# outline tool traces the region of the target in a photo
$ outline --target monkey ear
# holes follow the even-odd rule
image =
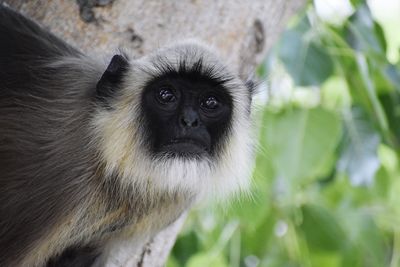
[[[255,95],[259,92],[260,88],[260,81],[255,79],[254,80],[254,76],[253,78],[248,78],[244,83],[247,88],[249,92],[250,107],[252,105],[253,99]],[[249,110],[249,114],[251,111],[251,107]]]
[[[107,68],[98,82],[96,86],[96,98],[101,102],[107,102],[107,98],[108,99],[113,96],[116,90],[121,86],[122,80],[129,67],[129,63],[126,57],[121,55],[114,55],[111,60]]]
[[[259,89],[260,82],[257,78],[254,70],[250,70],[243,73],[242,72],[239,76],[248,90],[250,94],[249,94],[251,98],[256,94],[257,94],[257,90]]]
[[[256,92],[257,86],[257,82],[255,80],[251,79],[250,79],[245,82],[245,86],[247,87],[249,91],[251,96],[255,96],[254,95]]]

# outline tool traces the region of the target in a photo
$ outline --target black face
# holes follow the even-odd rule
[[[228,131],[232,112],[232,98],[220,82],[206,77],[190,75],[190,74],[169,73],[150,82],[144,91],[143,98],[143,113],[146,119],[150,134],[149,136],[152,152],[156,154],[187,157],[196,157],[215,154],[217,145]]]

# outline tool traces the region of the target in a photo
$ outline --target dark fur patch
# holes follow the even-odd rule
[[[86,81],[95,79],[101,75],[101,70],[91,78],[92,73],[67,64],[52,67],[49,62],[54,62],[64,57],[79,59],[82,55],[78,51],[33,22],[10,8],[0,5],[0,215],[0,266],[16,266],[34,245],[36,241],[42,238],[83,202],[89,193],[89,185],[92,181],[94,157],[89,154],[96,154],[88,146],[90,134],[86,125],[89,119],[91,106],[90,91],[95,89],[95,82],[80,84],[70,78],[75,75]]]
[[[109,64],[96,86],[96,97],[97,101],[105,105],[108,105],[107,101],[110,97],[114,96],[115,92],[121,87],[123,78],[126,74],[126,73],[129,68],[129,64],[128,60],[125,56],[119,55],[114,55]]]
[[[45,267],[87,267],[92,265],[96,259],[100,254],[96,247],[92,246],[75,246],[67,249],[60,255],[50,259]]]
[[[4,5],[0,5],[0,34],[1,38],[0,47],[2,60],[8,55],[15,57],[17,54],[25,60],[33,60],[46,59],[50,57],[63,56],[80,55],[81,53],[54,35],[49,32],[33,21],[28,19],[19,13]]]

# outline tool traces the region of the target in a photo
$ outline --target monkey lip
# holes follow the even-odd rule
[[[168,142],[167,145],[184,144],[190,144],[201,147],[206,148],[206,146],[202,141],[190,138],[175,138],[177,139],[173,139]]]
[[[187,138],[178,138],[176,139],[172,139],[164,145],[163,146],[163,151],[169,152],[175,154],[184,156],[192,154],[203,154],[207,152],[207,146],[202,142],[195,139]]]

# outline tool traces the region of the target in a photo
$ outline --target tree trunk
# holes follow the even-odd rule
[[[91,54],[108,55],[107,59],[119,48],[123,48],[136,58],[166,44],[185,38],[197,38],[217,48],[222,56],[239,75],[245,76],[250,74],[265,56],[267,50],[274,44],[288,19],[292,15],[305,4],[306,0],[254,0],[250,1],[206,0],[171,0],[167,1],[147,0],[79,0],[75,1],[59,0],[4,0],[11,6],[36,20],[69,43]],[[129,241],[117,246],[109,257],[109,266],[137,266],[144,267],[163,266],[180,228],[184,221],[185,214],[179,220],[161,232],[152,240],[140,247],[131,247]]]

